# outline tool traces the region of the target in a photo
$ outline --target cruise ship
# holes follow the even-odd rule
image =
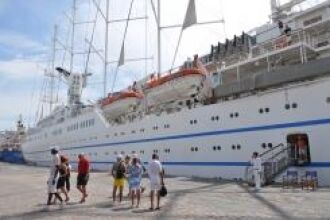
[[[164,73],[153,74],[118,92],[112,92],[97,102],[89,105],[81,103],[81,94],[91,76],[85,73],[81,74],[68,71],[60,67],[56,69],[68,83],[68,105],[56,107],[51,114],[39,121],[35,127],[28,129],[26,141],[22,145],[25,161],[46,167],[50,161],[50,146],[59,146],[62,154],[69,156],[72,162],[76,164],[78,154],[83,152],[88,156],[94,170],[108,170],[118,154],[126,155],[137,154],[145,162],[149,161],[153,153],[158,154],[167,174],[177,176],[246,180],[251,179],[250,159],[253,152],[260,152],[263,161],[264,169],[263,181],[268,182],[277,181],[283,173],[290,169],[297,169],[301,173],[308,170],[317,171],[320,185],[330,185],[330,155],[328,149],[330,124],[330,0],[322,1],[307,8],[304,0],[295,0],[280,4],[275,0],[271,0],[272,21],[245,33],[241,33],[210,47],[210,54],[195,56],[193,60],[188,60],[178,68]],[[195,7],[194,0],[190,0],[187,12]],[[186,16],[185,25],[191,17]]]

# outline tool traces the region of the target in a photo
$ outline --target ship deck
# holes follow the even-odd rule
[[[84,204],[79,204],[79,195],[74,187],[76,174],[72,174],[71,183],[72,181],[71,201],[62,208],[55,205],[45,209],[46,193],[46,182],[48,175],[48,169],[0,163],[0,219],[47,219],[51,218],[58,219],[141,219],[255,219],[330,219],[328,208],[330,204],[330,188],[321,188],[315,191],[303,191],[299,189],[282,189],[278,187],[266,187],[259,193],[254,193],[246,185],[238,183],[213,181],[209,180],[200,180],[178,177],[165,179],[169,194],[161,203],[162,207],[160,211],[148,211],[149,201],[147,194],[143,194],[140,209],[130,209],[130,203],[127,199],[121,204],[113,206],[111,199],[112,180],[107,173],[92,173],[90,177],[88,201]],[[148,187],[147,179],[143,179],[144,183]]]

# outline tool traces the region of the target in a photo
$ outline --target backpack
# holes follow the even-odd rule
[[[116,177],[117,179],[124,178],[126,170],[125,165],[124,167],[123,163],[119,163],[116,168]]]

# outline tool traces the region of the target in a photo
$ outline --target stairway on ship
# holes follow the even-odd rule
[[[281,144],[271,148],[260,154],[263,170],[261,179],[263,185],[268,185],[282,183],[282,179],[284,175],[286,175],[287,171],[298,171],[298,177],[301,177],[305,175],[306,171],[310,171],[314,169],[310,165],[311,160],[310,157],[310,153],[308,140],[308,136],[305,134],[294,134],[287,137],[287,145]],[[253,171],[251,166],[248,166],[246,172],[246,180],[251,186],[254,183],[253,178]],[[320,180],[320,184],[322,185],[322,180]],[[301,146],[305,146],[302,149]]]

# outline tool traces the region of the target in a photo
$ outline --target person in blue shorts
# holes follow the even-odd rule
[[[143,171],[143,169],[138,160],[138,158],[134,157],[132,161],[132,163],[128,168],[128,180],[129,186],[131,190],[132,208],[134,207],[135,198],[137,198],[137,201],[136,208],[138,208],[140,204],[140,198],[141,196],[140,187]]]

